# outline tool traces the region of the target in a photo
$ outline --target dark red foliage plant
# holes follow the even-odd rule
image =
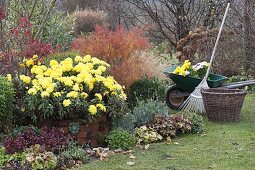
[[[4,8],[0,6],[0,21],[4,19],[5,17],[5,12]]]
[[[24,59],[25,58],[30,58],[34,55],[40,56],[39,57],[39,59],[51,53],[52,52],[52,48],[51,44],[47,44],[38,39],[34,38],[34,36],[32,32],[32,24],[29,19],[28,17],[23,17],[19,18],[16,27],[14,27],[10,29],[4,29],[6,25],[4,21],[5,14],[4,13],[2,9],[0,7],[0,39],[1,37],[0,44],[0,61],[2,65],[1,69],[2,73],[14,73],[14,72],[19,70],[19,65]]]
[[[66,139],[65,135],[60,131],[54,128],[42,127],[39,132],[35,131],[34,128],[27,128],[25,129],[20,133],[14,136],[9,136],[5,139],[3,144],[8,154],[13,154],[13,153],[22,151],[27,148],[28,148],[33,145],[38,144],[39,144],[46,149],[44,150],[50,151],[54,151],[55,149],[59,149],[66,145],[67,140]]]

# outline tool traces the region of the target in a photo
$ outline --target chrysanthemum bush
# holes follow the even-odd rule
[[[81,118],[90,121],[100,115],[105,113],[110,114],[115,114],[111,108],[116,108],[120,109],[126,98],[126,96],[121,85],[116,82],[113,77],[109,75],[107,69],[109,68],[109,64],[97,58],[87,55],[83,57],[77,55],[75,59],[67,58],[59,62],[55,60],[51,60],[49,66],[37,64],[36,65],[33,59],[25,61],[25,65],[30,68],[28,74],[19,76],[20,87],[20,93],[24,93],[23,96],[20,108],[23,114],[35,120],[55,119],[74,118]],[[119,102],[110,102],[114,100]],[[118,106],[112,106],[118,104]]]

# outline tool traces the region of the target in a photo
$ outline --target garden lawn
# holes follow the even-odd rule
[[[144,169],[148,170],[157,169],[161,170],[198,169],[215,169],[223,170],[221,169],[242,170],[255,170],[255,95],[248,94],[246,97],[243,109],[242,110],[240,123],[216,123],[205,121],[205,132],[202,134],[187,134],[175,139],[169,144],[164,142],[153,144],[151,144],[148,150],[142,150],[136,147],[133,154],[136,158],[132,160],[128,155],[120,154],[116,154],[105,160],[87,164],[79,169],[104,170],[108,169],[115,170],[135,169],[139,170]],[[135,163],[133,166],[126,165],[129,160]]]

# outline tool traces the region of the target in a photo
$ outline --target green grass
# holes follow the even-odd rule
[[[207,169],[220,170],[224,169],[237,170],[255,170],[255,95],[247,95],[241,115],[241,120],[236,123],[228,123],[222,124],[205,121],[205,130],[204,135],[198,134],[188,134],[173,140],[172,144],[167,144],[164,142],[155,144],[151,144],[148,150],[143,150],[136,148],[134,152],[135,159],[130,159],[128,155],[116,154],[105,160],[87,164],[79,169],[104,170],[108,169],[125,170],[127,169],[138,170],[144,169],[149,170],[169,170],[174,169],[179,170],[194,169],[203,170]],[[126,162],[131,161],[135,162],[135,166],[128,166]],[[178,142],[180,144],[174,144],[174,142]]]

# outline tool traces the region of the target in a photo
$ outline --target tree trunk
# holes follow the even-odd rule
[[[246,72],[249,72],[254,59],[254,52],[252,38],[252,18],[253,14],[252,12],[253,0],[245,0],[244,11],[244,36],[245,54],[245,63],[244,68]]]
[[[179,0],[178,0],[175,2],[176,8],[176,14],[177,18],[176,23],[176,29],[177,33],[176,35],[177,41],[181,39],[186,37],[187,36],[189,32],[187,24],[187,20],[186,18],[184,5],[185,5],[183,1]]]

